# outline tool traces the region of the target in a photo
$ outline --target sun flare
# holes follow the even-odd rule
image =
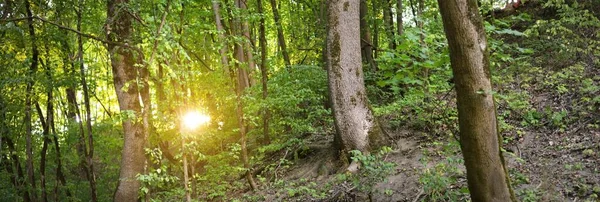
[[[194,111],[189,111],[183,118],[183,123],[185,126],[187,128],[191,130],[195,129],[199,126],[206,123],[210,122],[210,118],[208,115],[202,114],[198,112]]]

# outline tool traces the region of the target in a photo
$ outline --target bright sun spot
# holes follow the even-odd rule
[[[195,111],[190,111],[192,112],[188,112],[183,118],[183,122],[185,126],[186,127],[192,130],[203,124],[205,124],[209,122],[210,121],[210,117],[207,115],[199,113]]]

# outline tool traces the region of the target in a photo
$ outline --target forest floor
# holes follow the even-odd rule
[[[336,168],[335,153],[332,148],[331,138],[324,137],[312,141],[311,145],[303,150],[296,160],[291,160],[288,166],[281,167],[280,176],[284,183],[277,189],[264,189],[256,194],[264,196],[264,201],[404,201],[410,202],[421,201],[469,201],[468,194],[463,191],[467,186],[464,166],[458,161],[447,160],[452,158],[463,159],[458,151],[446,152],[451,146],[447,143],[454,140],[440,141],[428,138],[424,132],[401,130],[392,132],[395,142],[390,153],[383,160],[396,164],[394,171],[383,180],[375,185],[371,195],[357,190],[355,185],[349,182],[341,182],[337,178],[342,170]],[[584,199],[593,199],[593,194],[600,192],[600,130],[588,130],[584,123],[574,124],[563,132],[557,131],[526,131],[521,138],[504,147],[508,151],[505,156],[515,191],[522,201],[587,201]],[[291,153],[285,154],[279,154],[279,158],[284,158]]]

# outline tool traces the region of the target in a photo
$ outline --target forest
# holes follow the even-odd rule
[[[193,0],[0,0],[0,201],[118,201],[432,201],[524,201],[600,201],[600,0]]]

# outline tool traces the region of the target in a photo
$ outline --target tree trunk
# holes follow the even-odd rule
[[[243,36],[248,40],[244,41],[243,50],[245,54],[246,58],[245,62],[249,63],[248,64],[246,79],[248,80],[249,86],[253,86],[255,84],[254,80],[250,75],[255,69],[256,67],[253,56],[253,50],[251,46],[251,37],[247,19],[243,19],[240,23],[241,23],[241,32]],[[247,10],[246,1],[244,0],[237,0],[237,5],[239,9],[243,10]]]
[[[278,43],[284,59],[284,62],[286,66],[290,66],[291,65],[289,56],[287,50],[285,39],[283,33],[283,29],[278,9],[277,1],[275,0],[270,0],[271,5],[274,18],[277,34]]]
[[[84,99],[84,104],[86,112],[86,124],[88,143],[87,142],[86,160],[87,180],[89,181],[90,187],[91,200],[94,202],[97,201],[95,173],[94,171],[93,156],[94,151],[91,112],[88,86],[87,84],[84,64],[83,53],[83,43],[82,36],[78,35],[77,39],[78,47],[78,64],[80,68],[80,80],[83,91]],[[83,1],[79,0],[79,7],[76,11],[77,17],[77,30],[81,32],[81,21],[82,17]],[[83,122],[83,119],[80,120]],[[83,144],[85,145],[85,141]]]
[[[388,48],[394,51],[396,47],[394,29],[392,11],[392,6],[390,0],[383,0],[384,7],[383,8],[384,23],[384,27],[386,34],[388,38]]]
[[[5,165],[7,172],[11,174],[11,181],[15,187],[18,193],[23,196],[23,201],[27,202],[32,201],[30,197],[29,191],[25,185],[25,178],[16,149],[15,144],[11,138],[6,135],[0,135],[0,140],[3,144],[1,145],[7,145],[8,152],[2,152],[5,156],[1,156]],[[6,111],[7,106],[4,102],[2,95],[0,95],[0,134],[10,134],[10,130],[6,124],[5,120],[7,120],[6,115]],[[16,171],[16,175],[13,170],[13,166]],[[0,151],[2,151],[3,147],[0,147]],[[9,160],[9,156],[12,163],[7,160]]]
[[[397,35],[402,37],[404,29],[403,22],[403,0],[397,0],[397,4],[396,10],[397,14],[396,18],[397,24]]]
[[[47,122],[50,120],[44,120],[44,116],[43,115],[42,110],[38,103],[35,103],[38,114],[38,116],[42,125],[43,131],[43,141],[42,148],[40,152],[40,185],[42,193],[41,194],[41,201],[45,202],[48,201],[46,185],[46,162],[47,150],[50,140],[48,137],[50,134],[49,128]],[[50,94],[48,98],[48,102],[51,102],[51,96]],[[48,110],[47,113],[49,112]]]
[[[235,47],[235,53],[236,57],[240,64],[237,64],[237,87],[236,91],[237,99],[237,108],[236,108],[238,123],[240,130],[240,135],[241,153],[242,161],[246,170],[246,174],[245,175],[251,189],[254,190],[256,189],[256,184],[253,178],[252,173],[250,169],[248,154],[246,144],[247,127],[243,118],[244,117],[242,96],[245,90],[250,85],[248,75],[247,68],[242,66],[246,61],[244,49],[245,46],[243,44],[237,43]],[[234,23],[233,22],[234,27],[232,29],[236,35],[240,36],[244,34],[244,27],[239,17],[236,17]],[[243,4],[242,0],[235,0],[236,4],[238,8],[242,9],[241,4]]]
[[[31,38],[32,52],[32,57],[30,66],[29,70],[27,74],[28,75],[25,100],[25,117],[24,119],[26,131],[26,157],[27,155],[26,164],[27,176],[30,187],[32,191],[31,196],[32,201],[37,201],[36,186],[35,181],[33,159],[33,152],[32,148],[33,144],[32,135],[32,119],[31,121],[32,102],[34,79],[35,72],[37,71],[39,59],[39,53],[36,42],[35,30],[34,25],[30,2],[26,0],[25,5],[28,18],[28,28],[29,34]]]
[[[268,94],[267,81],[268,77],[267,60],[267,44],[265,26],[265,21],[264,17],[261,17],[259,23],[259,38],[261,57],[260,71],[261,71],[262,96],[263,102],[267,99]],[[263,136],[262,143],[266,145],[270,143],[269,124],[270,114],[270,110],[266,107],[262,109],[263,115]],[[257,0],[258,13],[264,16],[262,0]]]
[[[417,25],[419,29],[420,32],[419,37],[420,35],[420,39],[419,41],[422,48],[428,47],[425,41],[424,18],[424,15],[423,15],[425,3],[424,0],[418,0],[417,17]],[[424,90],[426,97],[429,93],[428,94],[429,88],[428,90],[429,82],[429,70],[430,69],[425,66],[423,66],[423,84]],[[422,60],[425,58],[421,58],[418,60]]]
[[[337,134],[336,135],[336,142],[340,148],[342,160],[345,160],[346,154],[351,150],[359,150],[363,152],[368,152],[371,147],[376,147],[385,144],[385,140],[383,132],[370,109],[365,89],[360,53],[359,0],[342,1],[340,0],[331,0],[329,3],[329,23],[327,39],[327,51],[328,65],[327,63],[329,89]]]
[[[373,58],[373,46],[371,41],[371,37],[370,28],[367,22],[367,14],[368,10],[366,0],[360,0],[360,21],[361,37],[361,41],[362,53],[363,57],[369,65],[372,71],[376,71],[377,69],[376,63]]]
[[[220,10],[218,1],[212,1],[212,5],[213,11],[215,15],[215,22],[218,33],[218,38],[221,43],[223,43],[220,49],[219,48],[219,53],[221,57],[221,62],[223,66],[223,71],[227,74],[229,74],[229,63],[227,55],[227,44],[225,35],[225,31],[223,27],[221,18],[220,14]]]
[[[43,136],[43,142],[42,149],[40,152],[40,185],[42,190],[41,200],[45,202],[48,201],[48,198],[46,182],[46,164],[47,150],[50,143],[50,138],[49,138],[51,131],[50,124],[53,123],[54,116],[53,114],[54,110],[53,101],[53,78],[51,70],[49,66],[49,59],[48,47],[46,47],[46,62],[41,64],[44,68],[48,83],[46,87],[47,92],[46,113],[46,118],[45,120],[41,108],[37,102],[36,107],[41,124],[42,122]]]
[[[468,183],[472,201],[490,202],[495,201],[517,201],[511,189],[506,167],[501,150],[501,137],[498,132],[496,114],[490,77],[488,46],[482,20],[479,14],[476,0],[460,0],[454,1],[438,0],[442,17],[444,28],[448,40],[452,68],[456,87],[461,149],[464,157],[467,174]]]
[[[379,27],[378,23],[377,16],[379,16],[380,12],[379,8],[377,6],[377,0],[372,0],[372,12],[374,16],[376,16],[374,20],[373,18],[373,24],[374,30],[372,42],[373,43],[374,55],[374,59],[378,58],[379,54],[379,49],[378,51],[379,45]]]
[[[143,150],[146,137],[146,117],[147,111],[142,111],[140,96],[144,105],[144,108],[149,107],[144,100],[148,98],[144,88],[148,88],[147,81],[147,76],[143,69],[136,66],[141,63],[143,55],[140,52],[128,47],[117,46],[113,43],[108,43],[108,51],[110,56],[115,89],[119,104],[120,109],[122,113],[132,113],[137,117],[133,120],[123,120],[124,142],[122,153],[119,181],[114,197],[114,201],[137,201],[140,182],[135,178],[138,174],[143,173],[145,156]],[[125,13],[128,9],[121,8],[129,5],[129,0],[109,0],[107,4],[107,12],[108,22],[106,27],[107,37],[110,42],[119,42],[128,43],[131,47],[135,47],[135,42],[131,40],[133,29],[130,14]],[[143,81],[141,90],[136,84],[138,78]]]

